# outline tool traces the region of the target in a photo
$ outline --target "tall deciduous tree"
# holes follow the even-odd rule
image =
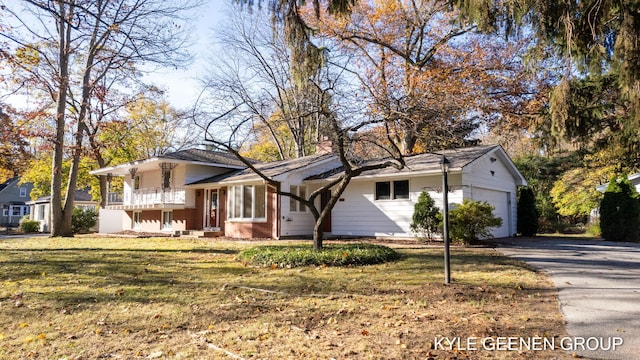
[[[0,171],[8,176],[12,176],[22,172],[31,156],[29,152],[29,145],[28,140],[25,136],[25,130],[18,125],[8,113],[7,114],[0,103]],[[1,178],[0,182],[5,182]],[[0,173],[0,178],[3,177]]]
[[[52,199],[51,236],[72,236],[71,221],[74,194],[78,177],[78,171],[87,128],[86,119],[91,110],[90,99],[96,95],[96,87],[107,74],[119,73],[123,77],[131,76],[131,65],[149,63],[161,66],[178,66],[187,62],[188,57],[184,49],[187,32],[181,22],[184,11],[196,5],[194,1],[188,0],[169,2],[154,0],[109,0],[87,1],[83,0],[45,1],[28,0],[3,7],[13,16],[11,31],[0,34],[13,44],[15,54],[25,53],[29,62],[13,62],[20,74],[29,83],[31,88],[41,91],[43,102],[47,97],[54,108],[52,178],[51,193]],[[63,166],[64,154],[69,147],[72,161],[66,188],[66,196],[62,194]],[[67,133],[68,127],[73,124],[72,134]]]
[[[225,49],[226,56],[213,58],[210,64],[210,70],[204,80],[205,90],[201,99],[215,106],[226,102],[231,110],[225,118],[235,117],[253,123],[245,137],[248,144],[258,144],[265,139],[262,135],[268,135],[267,139],[277,150],[279,159],[305,156],[313,153],[314,145],[320,137],[321,127],[330,100],[327,93],[320,90],[315,84],[328,79],[325,73],[317,71],[304,79],[295,79],[292,68],[292,52],[287,48],[282,24],[272,25],[264,11],[256,10],[250,13],[238,11],[232,8],[232,13],[226,25],[218,29],[215,35],[216,44]]]
[[[526,40],[507,42],[499,37],[476,33],[476,25],[457,22],[458,12],[452,9],[448,1],[386,1],[360,2],[352,7],[350,16],[332,15],[327,12],[309,13],[305,18],[308,24],[332,44],[331,51],[340,50],[354,55],[352,71],[362,82],[363,96],[369,104],[369,111],[393,128],[395,141],[405,153],[420,152],[463,145],[470,135],[481,123],[490,124],[498,117],[514,115],[532,99],[537,90],[538,80],[526,72],[521,58],[530,45]]]
[[[340,80],[340,73],[328,67],[319,68],[303,77],[289,66],[295,61],[284,46],[280,48],[285,51],[287,61],[260,53],[251,53],[255,60],[247,69],[242,62],[234,63],[239,66],[234,72],[234,91],[226,92],[225,101],[214,102],[215,106],[208,109],[204,105],[199,109],[200,123],[205,132],[205,140],[217,146],[233,153],[266,182],[278,188],[276,181],[263,173],[247,159],[242,156],[239,150],[243,142],[255,128],[254,122],[266,126],[277,123],[277,118],[289,116],[292,121],[307,121],[310,114],[314,124],[326,140],[332,143],[332,147],[344,170],[325,185],[309,194],[304,198],[292,193],[281,191],[280,194],[291,197],[305,205],[314,217],[314,247],[317,251],[322,248],[323,240],[322,224],[352,179],[365,171],[393,166],[400,168],[404,166],[403,155],[394,145],[387,133],[383,133],[378,139],[379,143],[392,144],[385,147],[386,159],[366,162],[353,154],[359,139],[358,133],[368,128],[372,122],[366,114],[353,111],[355,102],[352,95],[336,85]],[[262,87],[251,82],[266,73],[269,80],[257,84],[269,84],[274,93],[260,91]],[[317,204],[316,199],[331,188],[331,197],[322,209]],[[259,108],[253,105],[247,112],[241,110],[251,104],[260,104]],[[310,144],[308,140],[300,145],[312,145],[317,141],[313,138]],[[244,46],[250,47],[255,46],[254,42],[243,42]],[[287,126],[292,136],[293,130],[302,128]],[[281,75],[287,82],[270,82],[274,79],[281,81]],[[278,137],[279,131],[272,131],[273,136]],[[278,78],[271,76],[278,70]],[[238,77],[238,74],[247,76],[246,78]],[[293,107],[297,100],[301,103]],[[222,98],[213,96],[216,101]],[[330,64],[330,60],[323,63]],[[266,108],[266,114],[262,112]]]

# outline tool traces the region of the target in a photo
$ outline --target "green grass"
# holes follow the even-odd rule
[[[289,269],[247,266],[237,260],[238,252],[256,244],[217,240],[90,238],[68,239],[41,238],[1,240],[0,246],[0,359],[73,359],[118,358],[228,359],[226,352],[245,358],[466,358],[571,358],[563,352],[468,352],[431,349],[435,336],[564,336],[564,327],[553,288],[548,280],[522,264],[488,250],[451,247],[452,285],[443,285],[442,248],[395,249],[402,257],[396,261],[364,266],[344,267],[307,266]],[[279,241],[264,245],[299,245],[308,243]]]
[[[354,244],[327,244],[319,251],[314,251],[312,245],[308,244],[286,245],[268,245],[256,246],[240,251],[237,258],[248,264],[269,267],[281,267],[290,268],[304,266],[337,266],[370,265],[378,264],[399,259],[399,253],[386,246],[362,243]]]

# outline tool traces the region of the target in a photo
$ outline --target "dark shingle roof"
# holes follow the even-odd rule
[[[255,165],[256,169],[260,171],[267,176],[271,178],[284,174],[291,171],[298,170],[321,161],[327,160],[336,156],[332,154],[323,154],[319,155],[314,155],[291,159],[257,164]],[[224,179],[228,181],[250,181],[262,179],[251,169],[248,168],[229,175]]]
[[[91,194],[89,193],[89,189],[77,189],[75,192],[74,197],[74,201],[90,202],[93,201]],[[50,201],[51,199],[51,195],[46,195],[41,197],[40,197],[33,201],[33,202],[38,203],[45,203]]]
[[[197,149],[187,149],[159,156],[157,158],[162,158],[178,160],[220,164],[238,166],[244,166],[246,165],[234,155],[230,153],[219,151],[212,151]],[[255,163],[256,161],[249,159],[250,163]]]
[[[499,145],[485,145],[463,148],[446,150],[436,153],[429,153],[405,156],[405,167],[399,171],[393,167],[367,171],[361,174],[361,176],[388,175],[414,172],[419,172],[440,171],[440,164],[443,153],[450,162],[449,168],[461,168],[469,164],[483,155],[495,149]],[[305,180],[316,180],[329,178],[337,175],[342,172],[343,168],[338,168],[327,172],[306,178]]]

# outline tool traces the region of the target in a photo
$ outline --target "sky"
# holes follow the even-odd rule
[[[193,62],[189,65],[187,69],[167,70],[160,70],[146,76],[144,79],[152,82],[165,90],[169,101],[174,107],[182,109],[187,108],[194,104],[199,94],[199,85],[197,77],[203,75],[207,67],[207,59],[213,55],[212,42],[213,29],[222,25],[221,23],[225,20],[226,14],[226,9],[233,0],[208,0],[203,6],[197,9],[194,18],[196,22],[192,36],[193,46],[188,50],[193,56]]]

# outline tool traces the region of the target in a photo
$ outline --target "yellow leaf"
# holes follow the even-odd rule
[[[27,336],[26,338],[25,336],[24,342],[26,343],[30,343],[34,341],[34,338],[31,336]]]
[[[0,341],[4,340],[4,335],[0,333]]]
[[[47,339],[46,338],[46,334],[42,333],[41,333],[37,335],[37,338],[41,340]]]
[[[28,327],[28,323],[22,323],[18,326],[21,328],[23,328]]]

